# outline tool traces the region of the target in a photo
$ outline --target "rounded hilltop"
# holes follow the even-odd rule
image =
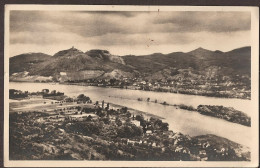
[[[82,52],[82,51],[75,48],[74,47],[73,45],[71,48],[66,50],[62,50],[53,55],[53,57],[68,56],[73,56],[81,54],[84,54],[84,52]]]

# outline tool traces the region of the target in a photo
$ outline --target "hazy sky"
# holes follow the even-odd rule
[[[143,55],[157,52],[166,53],[181,51],[187,52],[199,47],[201,47],[212,50],[217,50],[228,51],[236,48],[250,45],[250,24],[251,26],[250,12],[186,12],[182,11],[174,12],[92,12],[76,11],[72,12],[66,11],[10,11],[10,56],[30,52],[41,52],[52,55],[61,50],[67,49],[73,46],[85,52],[91,49],[105,49],[116,55],[125,55],[130,54]]]

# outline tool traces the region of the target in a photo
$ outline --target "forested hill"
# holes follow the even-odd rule
[[[175,52],[167,54],[157,53],[139,56],[130,55],[126,56],[120,56],[112,55],[108,50],[90,50],[86,52],[81,51],[75,48],[60,51],[52,56],[41,53],[35,53],[23,54],[16,56],[10,58],[10,76],[20,74],[25,75],[25,73],[30,76],[36,76],[53,77],[58,80],[62,72],[68,74],[66,79],[70,80],[83,78],[116,78],[141,76],[147,79],[156,79],[161,78],[166,79],[170,79],[188,69],[188,72],[196,75],[209,76],[208,72],[210,72],[211,77],[226,76],[232,77],[237,75],[250,77],[251,63],[251,47],[243,47],[228,52],[216,51],[211,51],[206,49],[200,48],[194,50],[186,53],[182,52]]]
[[[207,50],[202,48],[199,48],[187,53],[179,52],[175,52],[168,54],[155,53],[155,54],[140,56],[127,56],[123,57],[126,64],[135,67],[135,69],[141,72],[153,73],[162,70],[166,68],[172,68],[181,69],[192,68],[198,71],[205,71],[205,69],[214,66],[227,69],[231,71],[238,71],[238,73],[250,75],[251,66],[251,47],[244,47],[242,48],[236,49],[228,52],[214,51]]]

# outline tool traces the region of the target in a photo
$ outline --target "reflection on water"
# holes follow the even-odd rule
[[[248,127],[212,117],[202,115],[196,112],[192,112],[180,109],[177,109],[173,106],[163,106],[158,102],[165,102],[172,104],[184,104],[196,107],[201,104],[210,105],[221,105],[234,108],[242,111],[250,115],[251,100],[232,99],[220,98],[216,98],[200,96],[155,92],[150,92],[135,90],[130,90],[111,88],[91,87],[71,85],[65,85],[42,83],[21,83],[11,82],[9,86],[10,89],[15,89],[32,92],[35,91],[39,91],[43,89],[56,90],[62,92],[69,96],[77,96],[82,93],[90,97],[94,101],[99,100],[97,101],[105,100],[105,101],[136,109],[142,111],[151,113],[163,117],[169,123],[170,129],[176,132],[181,132],[193,136],[205,134],[213,134],[224,137],[236,142],[249,146],[251,137],[251,129]],[[158,103],[155,103],[143,101],[137,101],[138,97],[147,100],[148,96],[152,102],[157,98]]]

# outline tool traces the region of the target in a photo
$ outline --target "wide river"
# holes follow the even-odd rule
[[[88,86],[67,85],[44,83],[30,83],[10,82],[9,89],[14,89],[31,92],[36,91],[40,91],[44,89],[54,90],[66,93],[65,95],[73,97],[83,93],[88,96],[94,101],[105,101],[135,109],[149,113],[165,118],[165,121],[168,122],[171,130],[192,136],[207,134],[214,134],[244,145],[250,147],[249,145],[251,141],[251,128],[238,124],[233,123],[220,119],[199,114],[200,113],[177,109],[173,106],[165,106],[158,104],[165,101],[170,104],[179,104],[192,105],[194,108],[201,104],[206,105],[222,105],[228,107],[233,107],[238,110],[245,112],[250,116],[252,104],[250,100],[219,98],[201,96],[178,94],[171,93],[153,92],[136,90],[132,90],[112,88],[107,88]],[[145,101],[148,97],[151,101],[158,100],[158,103],[149,102]],[[142,98],[144,101],[137,101],[138,98]]]

